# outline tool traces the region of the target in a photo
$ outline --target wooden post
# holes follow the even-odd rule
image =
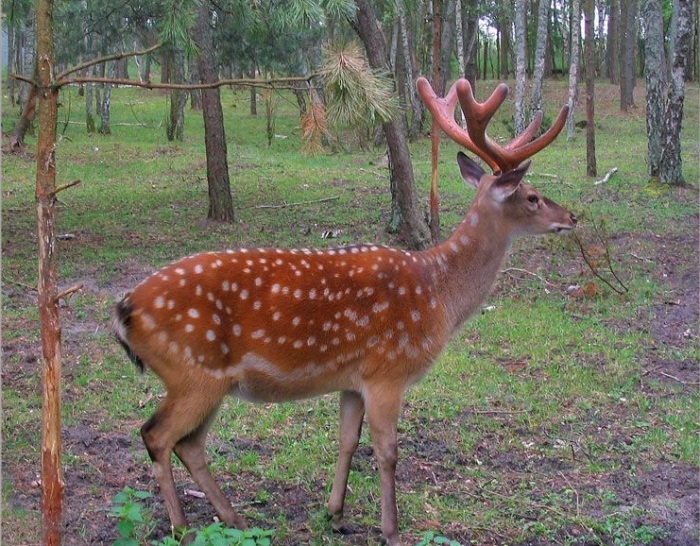
[[[38,304],[40,316],[43,364],[43,419],[41,454],[42,464],[42,513],[43,545],[61,545],[63,484],[61,461],[61,345],[57,295],[55,220],[56,186],[56,162],[55,151],[58,97],[58,88],[54,86],[53,0],[37,0],[36,5],[38,120],[39,128],[36,155],[36,201],[38,244]]]

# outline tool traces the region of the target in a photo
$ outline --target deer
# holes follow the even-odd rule
[[[174,532],[186,534],[187,520],[179,500],[171,466],[172,453],[178,457],[225,525],[242,529],[247,527],[218,485],[207,466],[205,448],[207,432],[226,394],[264,404],[301,399],[339,392],[339,438],[338,459],[327,508],[332,531],[345,532],[344,506],[351,462],[366,418],[379,473],[382,540],[390,546],[402,545],[399,533],[395,473],[398,457],[398,426],[405,390],[427,373],[455,331],[481,306],[492,288],[514,237],[567,233],[575,227],[577,217],[523,181],[532,155],[551,144],[566,120],[566,105],[549,130],[533,141],[542,118],[537,116],[525,131],[503,147],[485,134],[488,122],[507,96],[508,88],[502,83],[483,104],[476,100],[468,80],[457,80],[445,97],[438,97],[426,78],[417,80],[420,95],[447,135],[484,160],[493,169],[491,175],[460,150],[457,160],[462,179],[477,191],[467,213],[452,235],[430,249],[412,251],[368,243],[321,249],[242,248],[200,253],[183,258],[156,271],[124,296],[116,306],[113,330],[128,356],[142,370],[148,368],[162,380],[167,394],[140,430]],[[458,100],[467,118],[465,130],[453,118]]]

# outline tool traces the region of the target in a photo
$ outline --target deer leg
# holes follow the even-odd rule
[[[334,480],[328,505],[328,513],[334,530],[343,534],[351,533],[350,529],[346,526],[343,520],[344,504],[351,462],[353,456],[358,446],[364,413],[364,402],[358,393],[350,391],[343,391],[340,396],[340,419],[339,456]]]
[[[367,416],[380,475],[381,503],[381,524],[383,536],[388,546],[401,546],[398,530],[398,513],[395,488],[395,473],[398,456],[397,426],[402,400],[402,391],[397,389],[398,385],[373,385],[365,398],[367,410]]]
[[[201,429],[205,432],[207,427],[203,425],[218,406],[221,398],[211,391],[205,393],[197,392],[179,393],[169,389],[165,399],[154,414],[141,428],[141,435],[153,464],[153,471],[166,505],[173,529],[178,533],[183,533],[188,525],[178,496],[171,468],[171,456],[177,443],[192,433]]]
[[[183,463],[198,486],[203,491],[221,519],[227,526],[246,530],[247,526],[243,518],[235,513],[229,501],[213,477],[207,465],[205,448],[207,432],[216,414],[216,409],[208,415],[203,423],[195,430],[177,442],[174,448],[175,453]]]

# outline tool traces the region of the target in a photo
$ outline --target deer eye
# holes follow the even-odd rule
[[[527,197],[527,198],[529,202],[534,204],[538,203],[539,199],[539,198],[536,194],[532,194]]]

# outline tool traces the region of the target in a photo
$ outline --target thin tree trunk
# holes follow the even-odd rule
[[[531,116],[542,110],[542,89],[545,70],[545,63],[547,51],[549,15],[549,0],[540,0],[538,12],[538,18],[537,35],[535,51],[535,59],[530,106],[530,112]]]
[[[451,62],[455,41],[456,13],[456,0],[448,0],[442,6],[443,10],[441,20],[441,25],[440,50],[441,60],[440,64],[441,70],[441,77],[440,86],[443,94],[447,88],[447,82],[452,78],[451,69]]]
[[[663,59],[665,55],[663,31],[663,18],[660,0],[644,0],[642,14],[645,30],[645,70],[646,92],[646,123],[648,143],[647,166],[649,177],[656,178],[659,172],[659,165],[663,149],[663,138],[665,118],[665,89],[666,83]]]
[[[595,54],[594,31],[595,4],[594,0],[585,0],[585,53],[586,75],[586,112],[587,124],[586,128],[587,134],[587,175],[594,178],[597,174],[597,170],[595,150],[595,124],[594,113],[595,91]]]
[[[635,65],[636,37],[637,39],[636,24],[637,0],[621,0],[621,9],[622,39],[620,52],[621,56],[620,102],[620,110],[626,113],[630,107],[634,107]]]
[[[401,113],[397,119],[383,123],[387,143],[390,169],[390,183],[392,190],[392,201],[396,200],[396,208],[400,214],[400,233],[410,248],[426,248],[430,241],[430,234],[420,212],[413,171],[408,144],[405,114]],[[386,70],[388,60],[381,30],[369,0],[354,0],[357,6],[356,19],[348,21],[364,44],[369,64],[373,69]]]
[[[37,30],[37,83],[44,90],[38,96],[39,133],[36,152],[36,199],[38,246],[38,304],[41,328],[43,375],[43,395],[41,461],[43,545],[57,546],[61,545],[63,481],[61,459],[61,339],[60,319],[58,311],[55,230],[56,178],[56,161],[55,150],[58,101],[58,89],[52,86],[54,62],[53,23],[53,0],[37,0],[36,18]]]
[[[620,83],[620,0],[610,0],[608,20],[608,38],[606,51],[607,55],[607,67],[608,77],[611,84],[616,85]]]
[[[100,107],[100,122],[99,133],[103,135],[107,135],[111,134],[110,120],[111,108],[111,95],[112,83],[105,83],[104,85],[103,94]],[[110,63],[110,72],[113,76],[114,63]],[[107,70],[105,66],[105,71]]]
[[[515,93],[514,102],[515,102],[514,125],[514,134],[521,134],[524,130],[527,124],[526,119],[528,117],[525,111],[525,93],[527,76],[526,71],[526,52],[527,48],[526,39],[526,15],[527,7],[526,0],[515,0],[515,36],[516,70]],[[542,0],[543,3],[547,0]]]
[[[184,141],[184,111],[187,100],[188,91],[180,89],[172,89],[170,92],[170,113],[166,129],[166,135],[169,142],[175,140]],[[185,83],[184,62],[184,52],[177,48],[171,48],[172,64],[172,75],[173,83],[180,84]]]
[[[398,5],[399,27],[401,34],[401,40],[402,54],[404,62],[404,68],[406,76],[406,92],[411,106],[412,116],[409,132],[409,136],[417,136],[421,130],[424,110],[416,89],[416,78],[413,71],[412,52],[410,45],[410,30],[408,26],[405,11],[405,0],[401,0],[396,4]]]
[[[205,143],[207,163],[207,175],[209,195],[209,204],[208,219],[223,222],[230,222],[234,220],[234,215],[227,160],[227,150],[224,123],[219,89],[202,89],[203,116],[205,133]],[[196,24],[196,37],[200,50],[198,61],[201,83],[213,83],[219,78],[214,64],[212,31],[210,26],[211,14],[207,4],[203,3],[198,9]]]
[[[685,181],[682,172],[681,147],[680,149],[685,91],[685,78],[692,39],[690,34],[692,11],[692,0],[673,0],[673,9],[672,74],[665,124],[664,146],[659,167],[659,182],[675,185],[684,185]]]
[[[576,135],[575,130],[575,107],[577,103],[578,95],[579,62],[580,54],[580,19],[581,13],[580,4],[580,0],[572,0],[572,13],[571,40],[571,46],[569,76],[569,87],[568,100],[569,110],[567,118],[567,136],[568,140],[574,140]]]

